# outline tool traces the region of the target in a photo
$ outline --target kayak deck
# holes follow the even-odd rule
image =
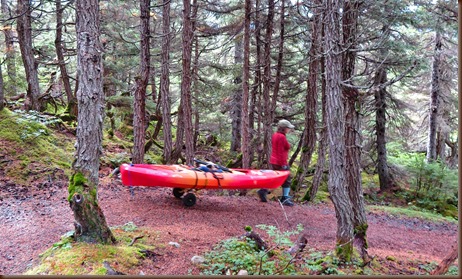
[[[121,164],[120,171],[123,185],[128,186],[152,186],[188,189],[253,189],[260,188],[273,189],[279,187],[286,180],[290,173],[289,171],[262,170],[250,169],[230,169],[229,172],[208,172],[204,171],[184,165],[166,165],[144,164]]]

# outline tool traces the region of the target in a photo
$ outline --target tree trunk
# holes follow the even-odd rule
[[[56,0],[56,31],[55,44],[56,52],[60,70],[65,92],[67,97],[67,100],[69,108],[68,108],[70,116],[77,116],[77,104],[75,100],[75,97],[72,91],[68,74],[64,57],[63,45],[62,34],[63,25],[62,18],[63,12],[66,7],[62,7],[61,0]]]
[[[97,190],[99,179],[98,175],[100,159],[102,152],[102,133],[104,108],[102,50],[99,40],[99,9],[97,0],[76,0],[77,18],[76,22],[77,36],[77,53],[79,88],[77,94],[79,112],[78,117],[76,152],[75,159],[73,163],[73,173],[70,180],[68,200],[73,211],[75,220],[75,239],[80,241],[109,243],[116,241],[106,222],[104,215],[98,204]]]
[[[387,81],[387,74],[385,66],[381,65],[376,71],[374,79],[374,84],[375,88],[374,93],[375,100],[376,120],[375,120],[377,155],[377,169],[379,177],[380,191],[386,191],[392,187],[390,175],[387,160],[386,137],[386,89],[379,86]]]
[[[273,30],[274,8],[275,7],[274,0],[268,0],[268,13],[266,25],[266,32],[264,46],[264,57],[263,61],[264,65],[263,86],[263,131],[264,135],[263,144],[263,161],[266,162],[266,167],[269,167],[269,161],[271,153],[271,137],[273,132],[272,125],[273,119],[271,119],[272,114],[271,109],[270,89],[271,85],[272,76],[271,75],[271,55],[270,57]]]
[[[231,119],[231,127],[232,131],[230,151],[237,152],[241,147],[241,142],[242,134],[241,136],[242,116],[242,75],[239,75],[234,78],[234,82],[237,86],[234,91],[232,98],[230,115]],[[235,50],[234,63],[237,65],[242,65],[243,61],[243,41],[240,36],[235,38]]]
[[[342,94],[340,85],[342,64],[341,59],[342,52],[340,48],[340,9],[343,8],[343,1],[329,0],[325,2],[326,8],[325,27],[326,73],[327,121],[327,126],[329,146],[329,170],[328,189],[335,208],[337,220],[336,249],[336,253],[341,261],[350,261],[352,254],[353,227],[352,220],[352,206],[349,199],[345,180],[346,156],[344,136],[345,129],[344,118],[344,105],[342,101]]]
[[[39,111],[41,110],[41,106],[39,102],[40,90],[39,86],[37,66],[38,66],[33,54],[32,38],[31,15],[31,11],[30,2],[27,0],[18,0],[17,7],[17,12],[18,16],[17,21],[17,30],[19,43],[27,81],[28,85],[27,94],[27,102],[25,102],[25,109]]]
[[[295,182],[295,192],[298,192],[304,181],[315,148],[316,138],[316,126],[317,98],[318,95],[317,90],[317,83],[319,67],[319,58],[316,57],[319,53],[320,33],[320,26],[321,22],[319,10],[315,9],[314,12],[314,16],[312,20],[312,30],[311,47],[308,56],[310,60],[309,65],[309,70],[307,84],[307,92],[305,98],[305,120],[304,124],[305,128],[301,139],[303,148],[298,169],[293,181]],[[319,1],[315,1],[315,5],[320,5]]]
[[[1,112],[4,108],[4,87],[3,74],[1,64],[0,62],[0,110]]]
[[[250,127],[249,122],[249,88],[250,66],[250,32],[251,10],[251,0],[245,0],[245,12],[244,35],[244,51],[242,91],[243,92],[242,101],[242,118],[241,127],[242,141],[241,145],[242,161],[242,168],[250,168],[250,147],[249,143],[250,139],[249,132]]]
[[[319,141],[318,142],[318,157],[314,176],[311,188],[309,188],[305,197],[306,200],[313,201],[316,195],[322,180],[323,180],[324,171],[325,167],[327,143],[327,129],[326,125],[327,121],[326,102],[326,82],[325,75],[323,74],[321,76],[321,102],[322,122],[323,124],[321,128]],[[321,38],[325,37],[324,31],[324,27],[322,13],[320,19]],[[321,56],[320,66],[321,68],[321,73],[326,73],[325,72],[325,57]],[[324,53],[324,48],[321,42],[320,47],[321,53]]]
[[[136,164],[141,164],[144,162],[145,144],[147,121],[145,116],[146,112],[145,108],[146,96],[146,92],[149,78],[150,56],[150,30],[149,26],[150,16],[150,12],[149,8],[150,4],[150,0],[142,0],[140,3],[140,19],[141,23],[140,32],[141,37],[140,48],[140,67],[139,76],[136,77],[136,86],[134,96],[134,115],[133,119],[134,135],[134,144],[132,158],[132,162]]]
[[[4,88],[6,95],[12,95],[16,94],[17,89],[16,88],[17,80],[15,59],[16,53],[14,46],[14,36],[12,26],[10,20],[5,20],[3,27],[3,32],[5,36],[5,45],[6,45],[5,49],[6,71],[8,78],[8,85]],[[1,0],[1,8],[4,18],[12,18],[13,16],[11,13],[9,6],[8,8],[7,0]]]
[[[457,241],[456,241],[452,248],[451,252],[444,258],[441,262],[430,274],[431,275],[444,275],[448,270],[451,265],[458,257],[458,245]]]
[[[194,94],[194,99],[197,100],[200,94],[198,86],[199,76],[198,71],[199,73],[199,41],[197,37],[194,37],[194,59],[192,71],[192,90]],[[196,104],[193,104],[193,109],[194,125],[193,129],[194,133],[194,140],[193,144],[194,150],[196,150],[198,138],[199,138],[200,126],[200,114],[198,108]],[[195,28],[192,29],[195,30]]]
[[[171,37],[170,32],[170,0],[163,0],[162,21],[162,28],[163,32],[162,41],[161,66],[161,83],[160,90],[162,107],[163,129],[163,139],[164,141],[163,158],[164,163],[168,164],[172,163],[171,158],[173,146],[172,141],[171,121],[170,114],[171,114],[170,95],[169,89],[170,85],[169,75],[170,75],[169,63],[170,41]]]
[[[427,162],[431,162],[437,159],[437,137],[439,109],[439,96],[441,95],[440,80],[440,68],[442,52],[442,40],[440,32],[436,30],[435,41],[435,46],[433,58],[431,90],[430,98],[429,117],[428,143],[427,144],[427,154],[426,156]]]
[[[260,0],[255,0],[255,20],[254,18],[255,25],[255,40],[256,44],[255,48],[256,50],[254,82],[252,89],[250,104],[251,111],[249,113],[249,121],[251,138],[250,141],[252,143],[251,152],[252,152],[250,157],[253,157],[253,152],[258,150],[257,157],[258,167],[261,167],[263,164],[263,152],[260,152],[260,146],[262,146],[261,126],[262,120],[263,109],[261,105],[261,94],[262,79],[261,67],[262,63],[261,44],[262,46],[261,37],[260,12]],[[254,123],[257,123],[257,127],[255,129]],[[255,114],[258,117],[255,120]]]
[[[274,87],[271,106],[270,111],[271,115],[270,118],[271,120],[275,118],[274,111],[275,113],[276,107],[281,79],[282,66],[283,62],[284,46],[284,41],[285,19],[285,0],[281,0],[280,24],[280,34],[278,50],[278,56],[276,70],[276,75],[274,83]]]
[[[193,165],[194,151],[194,136],[192,122],[191,78],[191,60],[193,36],[191,13],[191,5],[190,0],[183,0],[183,23],[182,44],[183,48],[182,55],[182,70],[181,93],[183,104],[183,114],[182,121],[185,131],[185,154],[186,164]]]
[[[360,109],[361,105],[361,101],[358,89],[345,86],[342,93],[344,97],[346,114],[345,119],[346,128],[345,133],[346,157],[346,178],[349,196],[352,206],[355,243],[359,248],[360,254],[364,262],[368,262],[370,258],[367,252],[368,243],[367,245],[366,233],[368,226],[365,210],[361,177],[361,155],[362,149]],[[342,25],[343,29],[343,49],[344,49],[342,78],[343,82],[353,86],[352,79],[355,73],[356,49],[357,44],[356,40],[360,1],[352,0],[347,0],[344,4]]]

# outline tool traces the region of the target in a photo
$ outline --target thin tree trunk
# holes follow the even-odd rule
[[[353,227],[352,220],[352,206],[348,194],[345,175],[346,159],[345,161],[346,154],[344,136],[345,129],[344,118],[344,105],[342,101],[342,94],[340,85],[342,62],[341,64],[340,37],[340,9],[343,8],[343,1],[326,0],[326,13],[325,22],[326,26],[325,35],[326,65],[326,72],[327,122],[327,126],[329,146],[329,174],[328,189],[335,208],[337,220],[336,249],[336,253],[342,261],[350,261],[352,254]]]
[[[12,26],[10,20],[5,20],[3,27],[3,32],[5,36],[5,41],[6,49],[5,47],[6,63],[6,71],[8,78],[8,86],[4,88],[6,95],[12,95],[16,94],[17,89],[16,88],[17,81],[15,57],[16,53],[14,46],[14,36]],[[1,0],[1,7],[4,18],[12,18],[13,16],[11,13],[9,6],[8,8],[7,0]]]
[[[149,44],[150,36],[150,27],[149,29],[150,13],[149,7],[150,5],[150,0],[142,0],[140,3],[140,19],[141,23],[140,32],[141,37],[140,48],[140,69],[139,74],[136,78],[136,86],[134,96],[134,115],[133,119],[134,135],[134,142],[132,158],[132,162],[136,164],[140,164],[144,162],[146,130],[146,112],[145,108],[146,96],[146,91],[149,79],[150,55],[150,42]]]
[[[427,146],[427,157],[426,155],[427,162],[431,162],[437,159],[437,137],[439,109],[439,96],[441,95],[440,80],[440,70],[442,46],[442,40],[440,32],[436,30],[435,41],[435,46],[433,58],[432,75],[431,92],[430,96],[429,119],[428,141]]]
[[[192,73],[192,90],[194,93],[195,98],[193,99],[197,100],[199,96],[199,90],[198,86],[199,76],[198,71],[199,73],[199,41],[197,37],[194,37],[194,59]],[[200,132],[200,117],[198,109],[196,104],[193,105],[194,123],[194,143],[193,145],[195,150],[197,146],[197,142],[199,138]]]
[[[75,239],[80,241],[109,243],[116,241],[106,222],[104,215],[98,204],[97,189],[99,181],[99,172],[100,158],[102,154],[103,123],[104,107],[102,50],[99,40],[99,8],[97,0],[76,0],[77,18],[76,22],[77,36],[77,60],[78,78],[80,83],[77,95],[79,112],[78,117],[77,137],[75,161],[73,163],[73,173],[70,180],[68,201],[74,214]]]
[[[324,171],[325,167],[327,143],[327,126],[326,97],[326,89],[325,66],[325,57],[321,56],[320,60],[321,74],[321,103],[322,121],[322,125],[320,133],[320,137],[318,143],[318,158],[311,188],[307,190],[306,200],[313,201],[316,195],[320,185],[323,178]],[[321,32],[321,39],[325,36],[324,32],[323,15],[321,14],[320,18],[321,24],[320,28]],[[324,48],[321,42],[320,47],[321,53],[324,53]]]
[[[376,134],[377,156],[377,168],[379,177],[380,191],[385,191],[392,187],[390,174],[387,161],[386,136],[386,103],[385,99],[386,93],[386,89],[378,86],[386,82],[387,78],[386,68],[382,65],[376,71],[374,79],[374,85],[377,87],[374,91],[375,103],[376,117],[375,124]]]
[[[242,118],[241,127],[242,141],[241,145],[242,161],[242,168],[250,168],[250,150],[249,140],[250,142],[249,131],[250,127],[249,122],[249,88],[250,66],[250,31],[251,9],[251,0],[245,0],[245,11],[244,34],[244,51],[242,91],[243,92],[242,101]]]
[[[273,93],[271,106],[270,110],[271,116],[269,117],[273,120],[275,116],[274,114],[276,107],[279,91],[281,79],[282,66],[283,62],[284,49],[285,15],[285,0],[281,0],[280,24],[280,28],[278,52],[278,56],[276,70],[276,77],[275,77]]]
[[[264,64],[263,87],[263,131],[264,135],[263,144],[263,156],[265,156],[263,160],[266,162],[266,166],[269,167],[270,166],[269,162],[271,150],[271,146],[272,126],[273,119],[271,119],[272,114],[271,109],[270,88],[271,90],[271,55],[270,57],[273,30],[274,8],[275,7],[274,0],[268,0],[268,13],[266,25],[266,31],[264,47],[264,58],[263,60]]]
[[[241,142],[242,134],[241,136],[242,108],[242,75],[239,75],[234,78],[234,82],[237,86],[232,97],[230,116],[231,116],[231,127],[232,131],[230,151],[237,152],[241,147]],[[237,65],[242,65],[243,61],[243,41],[241,37],[235,37],[235,50],[234,63]]]
[[[170,37],[171,39],[170,30],[170,0],[163,0],[162,23],[162,28],[163,32],[162,41],[161,66],[161,83],[160,90],[162,107],[163,129],[163,138],[164,142],[163,157],[163,161],[167,164],[172,163],[171,158],[173,145],[172,142],[171,120],[170,116],[171,112],[170,97],[169,87],[170,87],[169,73],[170,71],[169,67]]]
[[[1,112],[4,108],[4,84],[3,77],[2,66],[0,62],[0,110]]]
[[[262,78],[261,67],[262,63],[261,44],[262,44],[261,39],[260,11],[260,0],[255,0],[255,31],[256,51],[254,83],[252,90],[250,105],[251,110],[249,114],[249,122],[251,133],[251,141],[252,145],[251,149],[252,155],[249,157],[253,157],[253,153],[257,151],[257,157],[258,167],[261,167],[263,164],[263,149],[261,149],[262,144],[261,127],[262,120],[263,110],[262,106],[256,104],[261,104],[261,94]],[[254,123],[257,122],[257,126],[255,129]],[[257,119],[254,118],[256,113]]]
[[[191,5],[190,0],[183,0],[183,23],[182,44],[183,48],[182,57],[182,71],[181,92],[183,103],[183,113],[182,121],[185,131],[185,154],[186,164],[193,165],[194,151],[194,136],[192,124],[192,111],[191,88],[191,60],[193,36],[191,12]]]
[[[17,19],[17,30],[19,43],[27,81],[28,85],[27,94],[27,102],[25,102],[25,109],[39,111],[41,110],[41,106],[39,102],[40,90],[39,86],[37,66],[38,66],[33,54],[32,39],[31,14],[31,8],[29,0],[18,0],[17,7],[18,18]]]
[[[317,100],[318,93],[317,92],[317,84],[319,65],[319,58],[316,56],[320,53],[319,49],[320,25],[321,24],[320,17],[320,13],[316,8],[314,11],[314,16],[312,22],[312,30],[311,47],[308,56],[310,60],[307,84],[307,92],[305,98],[305,120],[304,124],[305,128],[301,139],[303,148],[300,157],[299,167],[293,181],[295,182],[295,191],[298,192],[306,176],[313,152],[314,152],[316,140],[316,122]],[[314,4],[318,5],[320,4],[317,0]]]
[[[66,7],[62,6],[61,0],[56,0],[56,29],[55,44],[56,52],[60,70],[65,92],[66,93],[69,113],[72,116],[76,116],[77,110],[77,106],[74,94],[73,95],[72,91],[64,57],[62,34],[63,25],[62,18],[63,11]]]

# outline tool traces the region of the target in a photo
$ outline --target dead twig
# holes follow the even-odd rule
[[[133,239],[129,245],[127,246],[132,246],[136,241],[136,240],[140,239],[144,237],[142,234],[141,236],[137,236],[134,238]]]

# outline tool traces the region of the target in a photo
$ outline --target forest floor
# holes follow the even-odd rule
[[[140,227],[149,227],[159,232],[159,242],[166,244],[158,251],[155,263],[143,264],[130,274],[163,275],[198,275],[200,271],[191,261],[192,256],[204,254],[221,240],[243,235],[245,226],[255,226],[259,224],[275,225],[282,231],[294,230],[298,224],[302,224],[308,237],[307,247],[327,251],[333,249],[336,237],[336,221],[334,208],[331,203],[305,204],[297,204],[293,207],[283,207],[274,199],[266,203],[261,203],[253,192],[245,196],[232,196],[224,195],[219,191],[203,191],[194,206],[185,208],[179,199],[174,198],[169,188],[157,188],[139,187],[135,189],[135,195],[131,196],[128,188],[123,186],[119,180],[109,178],[110,169],[102,169],[98,195],[99,201],[109,226],[119,226],[131,222]],[[29,187],[16,185],[0,171],[0,275],[20,275],[37,263],[40,254],[60,240],[60,236],[73,229],[73,215],[67,200],[67,180],[57,177],[53,182],[37,180]],[[421,263],[439,262],[449,253],[457,238],[457,224],[446,222],[435,223],[415,218],[393,216],[380,212],[367,212],[369,227],[367,234],[369,245],[368,253],[379,260],[388,274],[426,274]],[[179,247],[168,245],[169,241],[179,243]]]

